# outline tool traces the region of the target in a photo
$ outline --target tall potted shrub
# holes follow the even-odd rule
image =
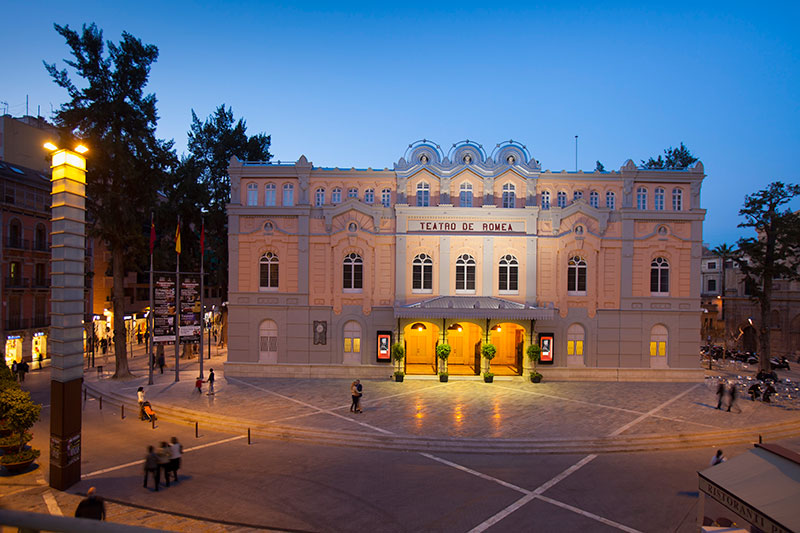
[[[533,383],[537,383],[541,382],[542,378],[542,374],[536,371],[536,364],[539,360],[541,356],[541,348],[538,343],[534,343],[527,347],[527,355],[531,363],[531,369],[530,378]]]
[[[486,359],[486,369],[483,374],[484,382],[488,383],[492,383],[494,375],[490,370],[490,364],[491,360],[495,357],[496,353],[496,348],[493,344],[489,343],[484,343],[481,348],[481,352],[482,356]]]
[[[23,391],[17,387],[8,387],[0,393],[0,411],[12,433],[8,438],[11,446],[7,448],[8,452],[3,455],[0,462],[6,469],[13,473],[24,471],[40,454],[39,450],[25,448],[26,443],[32,439],[29,431],[40,417],[41,406],[32,401],[29,392]]]
[[[404,378],[404,372],[402,369],[402,362],[405,356],[405,350],[403,344],[399,343],[393,344],[391,354],[395,365],[395,369],[394,376],[396,382],[403,382]]]
[[[451,352],[451,346],[448,344],[441,344],[436,347],[436,352],[437,358],[441,361],[439,373],[439,378],[440,382],[448,382],[449,376],[447,369],[447,361]]]

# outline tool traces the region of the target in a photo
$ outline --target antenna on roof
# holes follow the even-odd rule
[[[578,135],[575,135],[575,172],[579,171],[578,170]]]

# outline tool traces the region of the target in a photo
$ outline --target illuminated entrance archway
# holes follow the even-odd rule
[[[521,375],[523,365],[522,358],[524,343],[525,332],[524,328],[516,324],[510,323],[501,323],[493,326],[490,330],[490,342],[496,347],[497,351],[495,357],[491,362],[491,370],[494,374],[501,375]]]
[[[436,373],[436,360],[435,349],[436,343],[439,338],[440,328],[430,322],[416,321],[405,326],[404,333],[406,356],[405,361],[407,374],[418,374],[431,375]]]
[[[451,352],[447,363],[448,373],[454,375],[477,375],[480,370],[480,348],[482,337],[482,328],[472,323],[463,321],[449,325],[447,329],[447,342],[451,347]]]

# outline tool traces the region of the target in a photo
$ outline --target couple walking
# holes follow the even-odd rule
[[[148,475],[152,474],[155,485],[155,491],[159,490],[161,474],[163,472],[166,487],[170,487],[170,476],[172,475],[176,484],[178,481],[178,471],[181,465],[181,460],[183,449],[176,437],[172,437],[170,445],[163,441],[157,452],[152,445],[148,447],[148,453],[145,460],[144,487],[147,488]]]
[[[352,382],[351,387],[352,405],[351,403],[350,411],[356,413],[361,413],[360,400],[362,396],[363,387],[358,379]]]

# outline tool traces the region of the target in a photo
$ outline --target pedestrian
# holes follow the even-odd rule
[[[202,394],[202,385],[203,381],[201,377],[199,376],[198,376],[195,382],[195,388],[193,392],[197,392],[198,394]]]
[[[720,380],[717,387],[716,394],[718,398],[718,402],[716,408],[717,410],[721,409],[721,407],[725,393],[726,386],[724,381]]]
[[[22,360],[18,365],[18,370],[20,377],[20,382],[24,382],[25,380],[25,374],[29,371],[29,367],[27,361]]]
[[[755,382],[750,386],[748,390],[748,394],[750,395],[753,402],[757,399],[756,398],[761,396],[761,391],[760,386],[758,382]]]
[[[730,412],[732,406],[734,406],[737,396],[737,387],[736,383],[731,383],[728,388],[728,406],[727,411]],[[742,411],[737,407],[738,412]]]
[[[213,369],[209,369],[209,375],[207,380],[206,380],[209,385],[208,391],[207,395],[215,395],[214,388],[215,377]]]
[[[15,380],[18,380],[19,376],[18,377],[19,366],[16,360],[14,360],[12,364],[11,371],[12,369],[12,375],[14,376]]]
[[[718,449],[715,455],[712,459],[710,463],[711,466],[714,466],[726,461],[726,459],[723,454],[723,451],[720,449]]]
[[[103,338],[102,338],[100,342],[103,356],[104,355],[106,355],[108,347],[108,341],[105,337]]]
[[[352,401],[351,410],[355,413],[361,413],[362,411],[360,407],[360,399],[362,395],[362,387],[358,379],[352,383],[351,388]]]
[[[76,508],[74,516],[80,518],[85,518],[99,520],[105,520],[106,514],[104,502],[103,498],[96,495],[96,487],[90,487],[87,492],[87,497],[80,502]]]
[[[178,471],[181,465],[181,460],[183,449],[182,445],[178,442],[177,438],[173,436],[171,439],[171,443],[169,447],[170,451],[170,471],[173,473],[175,482],[178,482]]]
[[[145,394],[143,387],[140,386],[137,391],[137,398],[140,409],[140,420],[145,420],[144,410]]]
[[[166,441],[162,441],[160,448],[157,453],[159,471],[158,475],[160,480],[161,473],[163,472],[164,476],[164,483],[166,487],[170,486],[169,474],[171,454],[170,449]]]
[[[155,491],[159,491],[159,461],[158,456],[155,452],[153,445],[148,446],[148,453],[145,460],[144,469],[145,472],[144,477],[144,488],[147,488],[148,474],[152,473],[155,485]]]
[[[770,397],[777,392],[772,383],[768,381],[762,395],[762,401],[766,403],[771,403]]]
[[[158,358],[158,365],[160,369],[160,373],[163,374],[165,366],[165,356],[163,351],[159,353]]]

